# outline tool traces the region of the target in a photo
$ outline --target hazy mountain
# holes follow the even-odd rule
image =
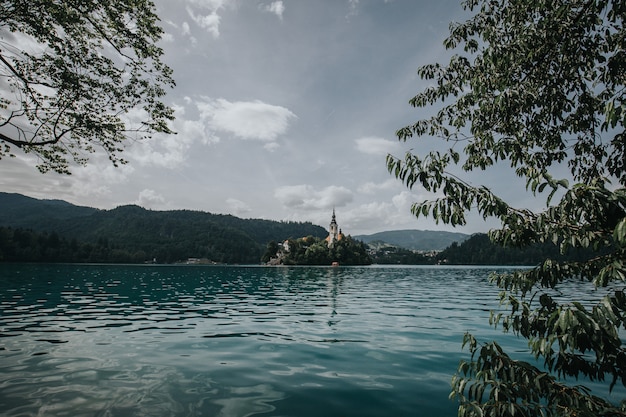
[[[360,240],[366,243],[380,242],[408,249],[423,251],[438,250],[442,250],[448,247],[455,242],[460,243],[471,237],[468,234],[442,231],[414,230],[397,230],[393,231],[386,231],[368,235],[362,235],[354,236],[355,239]]]

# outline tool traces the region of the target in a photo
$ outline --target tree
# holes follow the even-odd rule
[[[303,263],[307,265],[330,265],[331,263],[329,256],[329,250],[327,245],[325,241],[316,241],[309,246],[305,251],[303,258]]]
[[[261,258],[261,263],[265,263],[269,262],[271,258],[276,256],[280,248],[278,244],[275,240],[272,240],[266,244],[266,250]]]
[[[463,225],[470,210],[499,220],[502,227],[489,233],[492,241],[511,246],[524,246],[552,241],[559,244],[562,252],[570,248],[591,248],[597,254],[585,262],[546,260],[533,269],[492,276],[491,280],[501,288],[501,303],[506,314],[494,314],[491,323],[528,339],[530,352],[539,360],[534,364],[509,357],[496,342],[483,343],[468,333],[464,340],[471,354],[471,360],[463,362],[453,380],[452,397],[458,399],[460,416],[521,416],[626,415],[626,405],[609,402],[582,386],[571,385],[571,378],[583,377],[592,381],[606,381],[610,391],[617,382],[626,385],[626,352],[619,333],[626,325],[626,177],[625,156],[626,95],[626,3],[622,0],[466,0],[463,6],[474,15],[465,22],[452,25],[444,47],[458,51],[446,65],[432,64],[421,67],[418,74],[432,84],[409,101],[412,106],[434,108],[432,115],[396,132],[400,140],[424,136],[440,138],[444,150],[434,150],[422,156],[408,152],[404,158],[387,157],[388,170],[410,188],[418,185],[438,195],[433,200],[415,203],[411,211],[417,216],[430,216],[449,225]],[[474,185],[460,178],[459,171],[488,170],[507,164],[526,181],[528,192],[546,201],[545,209],[534,211],[513,207],[484,185]],[[555,293],[563,281],[576,278],[602,288],[593,302]],[[565,166],[567,175],[558,176]]]
[[[86,154],[95,152],[97,148],[103,149],[115,166],[125,162],[119,155],[127,138],[144,139],[157,132],[173,133],[166,123],[173,119],[173,110],[161,101],[168,88],[174,85],[171,69],[160,60],[163,52],[156,44],[163,34],[151,0],[76,1],[64,0],[5,0],[0,3],[0,139],[0,158],[11,155],[12,146],[36,154],[39,159],[38,169],[42,172],[53,171],[68,174],[70,160],[84,165],[88,159]]]

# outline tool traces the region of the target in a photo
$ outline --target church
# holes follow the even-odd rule
[[[342,240],[344,236],[336,221],[335,209],[333,207],[332,218],[329,227],[329,236],[325,239],[327,243],[328,247],[332,247],[335,242]]]

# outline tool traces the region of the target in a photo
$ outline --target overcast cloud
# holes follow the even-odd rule
[[[108,209],[132,203],[155,210],[188,209],[231,214],[247,218],[307,221],[327,227],[334,207],[343,233],[358,234],[397,229],[450,229],[426,219],[415,219],[410,213],[411,203],[432,197],[417,189],[409,190],[387,173],[385,159],[388,152],[401,157],[406,150],[425,151],[431,141],[399,143],[394,131],[417,120],[423,114],[408,105],[409,98],[428,85],[415,75],[419,65],[444,61],[450,54],[442,47],[450,22],[465,19],[458,0],[294,0],[272,1],[248,0],[155,0],[165,33],[161,43],[166,63],[173,68],[177,86],[165,99],[175,109],[176,120],[171,124],[177,135],[156,135],[152,140],[131,142],[123,153],[129,164],[114,169],[104,155],[94,155],[87,167],[75,167],[71,176],[37,173],[33,157],[17,153],[17,157],[0,161],[0,191],[22,193],[33,197],[62,199],[75,204]],[[516,181],[506,177],[484,177],[471,178],[498,187],[498,181]],[[460,231],[472,232],[488,229],[480,219]]]

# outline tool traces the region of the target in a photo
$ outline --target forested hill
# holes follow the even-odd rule
[[[491,242],[487,235],[478,233],[473,235],[468,239],[459,244],[455,242],[436,256],[436,263],[456,265],[520,265],[531,266],[538,265],[546,259],[551,259],[561,261],[567,260],[572,261],[580,261],[588,259],[598,254],[590,249],[586,250],[580,249],[570,249],[566,254],[561,254],[558,246],[550,242],[538,244],[523,248],[517,248],[505,247]]]
[[[328,233],[325,229],[312,223],[284,222],[256,219],[243,219],[233,216],[186,210],[164,211],[154,211],[135,206],[122,206],[112,210],[101,210],[85,207],[78,207],[66,202],[54,200],[39,200],[17,194],[0,193],[0,227],[4,228],[0,241],[4,260],[21,260],[16,252],[26,247],[32,257],[41,252],[41,260],[85,261],[96,262],[135,262],[155,259],[159,262],[169,263],[192,258],[205,258],[211,261],[231,263],[258,263],[268,242],[308,236],[323,237]],[[72,251],[74,257],[81,251],[80,259],[66,259]],[[15,237],[15,229],[20,229],[20,233]],[[36,233],[22,233],[28,230]],[[47,244],[49,238],[53,247]],[[59,259],[53,259],[56,252]],[[68,253],[59,253],[62,249]],[[65,248],[64,244],[72,247]]]

